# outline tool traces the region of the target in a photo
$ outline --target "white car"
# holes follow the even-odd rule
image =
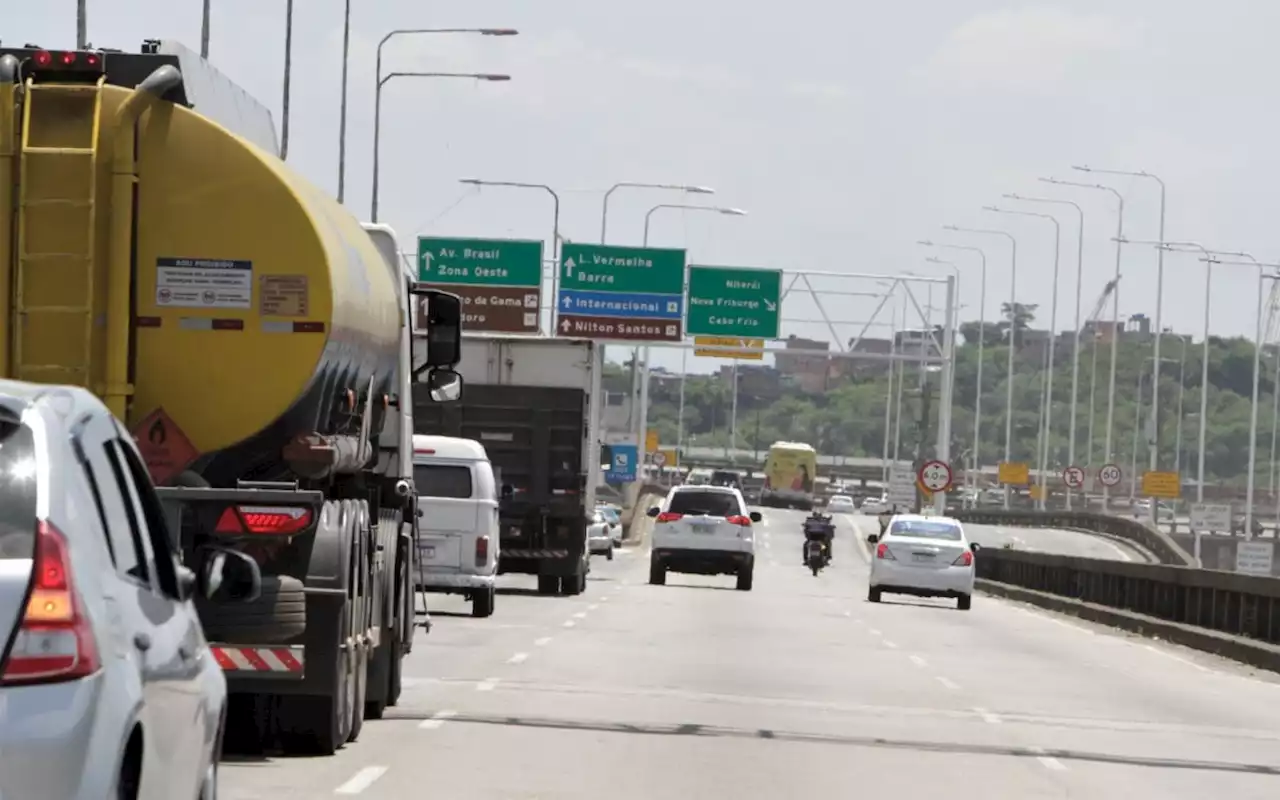
[[[827,512],[832,513],[853,513],[856,509],[853,499],[850,496],[838,494],[830,497],[826,507]]]
[[[961,524],[953,518],[902,514],[894,516],[882,535],[868,534],[867,541],[875,545],[874,557],[871,561],[868,601],[879,602],[883,593],[893,593],[956,598],[959,610],[970,610],[975,577],[974,562],[979,545],[968,542]]]
[[[860,507],[861,512],[868,515],[875,516],[891,509],[886,496],[875,497],[870,496],[864,499]]]
[[[735,575],[737,591],[751,591],[754,567],[754,544],[753,523],[761,521],[760,512],[749,512],[739,490],[733,487],[689,486],[674,487],[660,506],[651,507],[647,513],[656,520],[651,539],[650,584],[664,586],[667,572],[704,575]]]
[[[588,529],[588,547],[591,555],[604,554],[609,561],[614,559],[614,542],[612,528],[612,524],[600,508],[593,512]]]

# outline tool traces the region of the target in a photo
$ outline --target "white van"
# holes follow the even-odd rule
[[[414,481],[418,495],[420,526],[418,585],[427,592],[461,594],[471,600],[473,617],[489,617],[494,610],[499,541],[498,492],[492,467],[484,447],[475,440],[433,435],[414,435]]]

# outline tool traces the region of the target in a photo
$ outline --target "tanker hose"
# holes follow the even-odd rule
[[[113,123],[112,179],[111,190],[106,322],[107,351],[105,385],[102,395],[109,409],[120,419],[127,419],[127,404],[133,389],[129,384],[128,356],[129,352],[133,255],[132,245],[134,221],[132,217],[136,165],[134,159],[134,127],[141,115],[167,92],[182,83],[182,73],[172,65],[164,65],[155,70],[137,86],[116,111]]]

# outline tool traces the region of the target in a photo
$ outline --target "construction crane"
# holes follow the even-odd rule
[[[1098,338],[1097,323],[1107,301],[1115,291],[1121,276],[1117,276],[1106,283],[1084,325],[1078,333],[1081,338],[1087,332],[1091,332],[1092,352],[1089,391],[1086,464],[1093,465],[1094,422],[1098,349]],[[1119,333],[1113,329],[1110,334],[1115,337]]]

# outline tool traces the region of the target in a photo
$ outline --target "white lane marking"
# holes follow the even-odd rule
[[[600,598],[600,602],[608,602],[610,598],[606,595],[607,596],[603,596]]]
[[[880,636],[883,634],[880,630],[873,628],[869,629],[869,633],[874,636]]]
[[[897,644],[889,640],[885,640],[883,643],[887,648],[894,649],[898,648]]]
[[[1206,672],[1210,671],[1208,668],[1191,660],[1148,644],[1143,646],[1149,651],[1181,663],[1185,665],[1190,666],[1202,672]]]
[[[493,690],[499,681],[499,678],[488,678],[476,684],[476,691],[488,692]]]
[[[851,612],[847,610],[846,610],[842,612],[844,617],[851,617]]]
[[[440,728],[447,720],[456,716],[457,712],[453,710],[441,710],[432,715],[431,717],[419,723],[418,728],[426,730],[432,730]]]
[[[954,682],[944,676],[935,676],[936,680],[947,689],[958,690],[959,686]]]
[[[587,616],[587,612],[578,612],[573,614],[573,618],[579,620],[583,619]]]
[[[925,659],[917,655],[910,655],[909,659],[915,666],[923,668],[928,665]]]
[[[1042,765],[1051,770],[1056,771],[1066,771],[1067,767],[1060,761],[1056,758],[1046,755],[1038,755],[1037,759]],[[1034,746],[1029,748],[1032,753],[1043,754],[1046,752],[1043,748]]]
[[[987,724],[999,724],[1002,722],[1001,718],[997,715],[984,708],[976,707],[973,709]]]
[[[567,620],[563,623],[563,627],[567,628],[571,628],[575,626],[576,622],[572,620]]]
[[[593,611],[597,609],[599,607],[597,603],[593,603],[588,605],[588,611]]]
[[[528,657],[528,653],[522,652],[516,653],[507,660],[507,664],[519,664],[524,662]]]
[[[535,646],[544,646],[552,641],[552,637],[546,636],[547,637],[542,637],[534,641]]]
[[[341,795],[358,795],[368,788],[388,771],[388,766],[367,766],[360,770],[351,778],[336,788],[334,793]]]

